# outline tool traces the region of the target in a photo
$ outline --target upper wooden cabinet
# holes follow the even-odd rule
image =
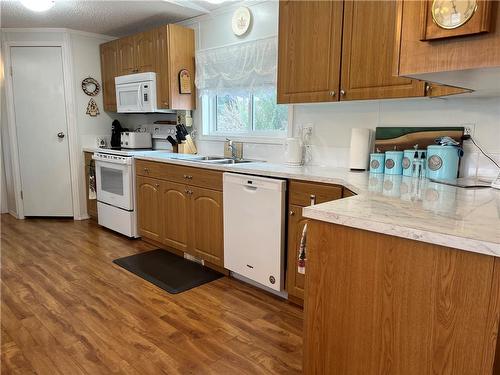
[[[400,0],[398,14],[397,44],[399,48],[395,60],[395,72],[401,76],[409,76],[449,85],[479,90],[489,90],[489,92],[499,92],[500,66],[500,5],[495,1],[491,1],[489,17],[485,17],[481,9],[485,9],[486,1],[480,1],[477,12],[473,15],[470,21],[456,29],[438,35],[445,39],[427,40],[422,39],[429,39],[428,19],[429,15],[429,3],[426,1]],[[489,32],[477,33],[470,35],[459,35],[463,32],[475,32],[467,29],[480,17],[490,23]],[[434,31],[433,36],[437,35]]]
[[[194,30],[177,25],[169,24],[156,29],[158,33],[156,47],[157,59],[156,63],[157,67],[157,92],[158,108],[183,109],[195,109],[195,96],[194,75],[195,71],[194,50]],[[183,69],[187,69],[191,75],[191,94],[179,94],[179,72]]]
[[[344,1],[344,12],[341,77],[341,100],[352,100],[382,98],[418,97],[424,95],[425,82],[394,76],[392,63],[395,53],[397,1]]]
[[[134,35],[134,39],[135,65],[137,72],[146,72],[157,71],[156,66],[155,55],[157,35],[157,30],[155,29]]]
[[[136,55],[135,40],[134,36],[129,36],[118,40],[118,75],[124,75],[136,73],[139,71],[136,68]]]
[[[126,37],[101,45],[101,68],[103,84],[104,109],[108,111],[116,111],[115,77],[119,76],[144,72],[155,72],[157,81],[157,108],[162,109],[190,110],[195,108],[194,65],[194,33],[192,29],[176,25],[165,25],[158,28]],[[186,68],[191,76],[191,93],[181,94],[179,88],[179,72]]]
[[[342,1],[279,1],[279,30],[277,99],[278,103],[322,102],[338,100],[339,77],[342,35],[342,19],[343,5]]]
[[[425,96],[425,83],[393,75],[393,65],[396,37],[397,1],[281,1],[279,9],[278,96],[278,103],[316,102]]]
[[[117,39],[100,45],[101,70],[104,110],[116,112],[117,108],[116,98],[115,83],[114,78],[118,75],[118,52],[119,48]]]

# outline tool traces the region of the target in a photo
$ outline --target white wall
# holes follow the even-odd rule
[[[295,105],[293,109],[293,133],[298,136],[298,130],[302,125],[313,123],[314,129],[311,144],[312,164],[347,167],[351,128],[357,127],[374,128],[378,126],[451,126],[466,125],[472,127],[473,135],[496,159],[500,161],[500,98],[458,98],[436,99],[421,98],[415,99],[367,101]],[[253,14],[253,25],[251,30],[242,40],[232,34],[230,21],[233,11],[239,4],[221,8],[211,14],[198,17],[181,23],[195,30],[197,50],[218,47],[243,40],[248,41],[277,34],[278,2],[245,2]],[[281,145],[245,143],[244,148],[244,156],[251,158],[256,158],[279,162],[283,161],[283,149]],[[491,163],[477,153],[475,149],[467,145],[468,157],[467,162],[462,164],[468,175],[481,174],[490,175],[496,173]],[[197,145],[201,153],[218,154],[223,153],[223,146],[221,142],[197,140]],[[196,128],[201,129],[200,108],[193,115]]]
[[[74,106],[74,114],[76,121],[78,146],[78,150],[85,146],[95,146],[97,136],[110,136],[112,117],[104,111],[102,100],[102,90],[94,99],[97,103],[101,114],[94,118],[86,114],[87,104],[91,97],[85,95],[81,89],[81,81],[90,75],[101,83],[99,44],[114,39],[106,36],[63,29],[2,29],[2,56],[6,56],[3,47],[3,43],[7,41],[14,42],[20,42],[55,41],[60,42],[69,41],[70,62],[72,75]],[[13,183],[11,168],[12,163],[10,153],[5,102],[4,88],[2,83],[1,91],[2,97],[1,109],[2,129],[2,154],[5,167],[7,204],[9,211],[16,213]],[[85,188],[83,166],[83,154],[79,152],[78,169],[79,194],[80,206],[85,211]],[[5,194],[2,189],[2,199]]]

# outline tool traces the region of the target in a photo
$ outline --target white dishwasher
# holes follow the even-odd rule
[[[223,178],[224,235],[224,267],[232,271],[277,291],[282,291],[284,282],[284,262],[285,204],[286,181],[283,180],[230,173],[224,173]]]

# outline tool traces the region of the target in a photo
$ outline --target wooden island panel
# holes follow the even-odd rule
[[[435,374],[492,374],[495,355],[500,309],[499,297],[500,273],[498,260],[493,257],[342,226],[311,220],[309,228],[308,260],[306,272],[304,357],[304,374],[399,374],[412,375]]]

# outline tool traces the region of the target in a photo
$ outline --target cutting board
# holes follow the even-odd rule
[[[442,136],[448,136],[452,138],[456,141],[462,144],[461,136],[463,136],[465,128],[463,127],[377,127],[375,135],[375,150],[379,150],[383,152],[391,150],[398,150],[402,151],[406,149],[413,149],[417,143],[419,149],[425,149],[427,146],[435,144],[435,139]]]

